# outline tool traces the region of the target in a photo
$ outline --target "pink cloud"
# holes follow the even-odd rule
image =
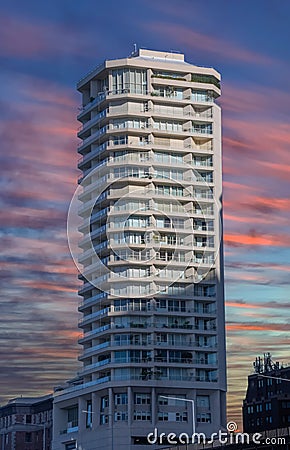
[[[230,112],[238,113],[240,115],[251,115],[254,113],[262,113],[263,117],[267,116],[270,113],[272,117],[277,112],[281,113],[282,112],[289,113],[290,94],[287,91],[279,90],[273,87],[272,86],[270,91],[269,88],[264,88],[258,85],[248,85],[245,87],[239,85],[235,85],[227,82],[222,85],[222,95],[219,101],[225,113]],[[273,105],[278,107],[273,109]]]
[[[233,246],[255,246],[278,247],[285,247],[290,246],[290,235],[278,235],[276,234],[272,235],[268,234],[268,235],[257,234],[253,232],[252,234],[245,234],[239,233],[235,234],[229,232],[224,235],[224,241],[226,245]]]
[[[73,26],[68,27],[47,21],[38,19],[37,23],[25,18],[2,14],[0,20],[0,54],[4,56],[20,58],[32,58],[43,59],[48,56],[53,57],[64,53],[69,49],[70,55],[90,56],[90,48],[86,41],[84,34],[80,34],[77,29],[73,29]]]
[[[289,326],[288,324],[278,323],[272,323],[266,322],[268,323],[228,323],[225,328],[229,331],[289,331]]]
[[[228,307],[232,307],[246,309],[259,309],[263,307],[260,305],[247,303],[237,302],[230,301],[226,301],[225,305]]]
[[[170,23],[158,22],[151,23],[146,23],[146,29],[164,36],[170,39],[174,36],[177,43],[192,49],[197,49],[219,57],[224,60],[234,60],[246,63],[259,64],[273,64],[273,60],[267,56],[248,50],[216,36],[211,36],[194,30],[185,26]]]

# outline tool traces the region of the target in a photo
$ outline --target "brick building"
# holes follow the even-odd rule
[[[245,432],[257,432],[274,429],[286,428],[290,426],[290,366],[284,367],[279,362],[273,363],[271,356],[268,352],[263,358],[257,358],[254,364],[255,373],[251,374],[248,378],[248,385],[246,397],[243,403],[243,426]]]
[[[0,436],[1,450],[51,450],[52,408],[53,399],[51,394],[46,396],[30,398],[24,397],[16,398],[11,400],[5,405],[0,408]]]

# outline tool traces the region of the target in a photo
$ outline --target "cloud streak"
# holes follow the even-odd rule
[[[249,63],[257,65],[260,64],[264,65],[273,64],[273,59],[267,56],[242,47],[237,44],[236,45],[228,41],[218,37],[196,31],[184,25],[179,25],[175,23],[161,22],[151,22],[150,24],[146,24],[147,29],[172,41],[172,36],[175,36],[176,41],[181,47],[208,53],[223,60],[227,60],[236,61],[240,63]]]

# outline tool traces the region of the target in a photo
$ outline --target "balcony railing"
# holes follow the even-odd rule
[[[85,389],[85,388],[100,384],[105,383],[111,381],[111,376],[103,376],[105,377],[101,377],[97,380],[81,384],[71,387],[66,388],[62,390],[58,391],[54,393],[54,396],[62,395],[73,392],[79,390]]]
[[[83,356],[87,356],[92,353],[96,352],[101,349],[105,348],[109,346],[109,344],[105,346],[104,346],[101,344],[94,346],[86,349],[81,353],[80,358]]]
[[[89,128],[89,127],[94,125],[100,120],[106,116],[109,111],[108,107],[107,109],[105,109],[99,113],[90,120],[84,123],[83,126],[79,127],[79,131],[84,131]]]
[[[110,358],[106,358],[108,359],[105,359],[96,363],[88,365],[83,367],[82,372],[96,368],[98,368],[107,365],[111,363],[111,359]]]

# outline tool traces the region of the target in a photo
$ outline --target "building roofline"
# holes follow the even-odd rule
[[[148,68],[157,68],[156,66],[160,64],[160,69],[164,68],[168,70],[168,64],[172,65],[172,70],[184,71],[189,72],[202,74],[209,73],[214,76],[219,80],[221,79],[220,73],[215,69],[211,67],[198,66],[184,60],[184,54],[170,51],[168,52],[164,52],[152,50],[139,49],[128,57],[115,59],[108,59],[95,67],[77,82],[77,89],[79,90],[87,84],[91,79],[95,77],[104,70],[125,65],[134,67],[144,67],[144,63],[145,61]]]
[[[32,405],[46,401],[52,399],[53,397],[52,393],[44,396],[36,397],[18,397],[8,400],[7,404],[0,407],[6,406],[15,405]]]

